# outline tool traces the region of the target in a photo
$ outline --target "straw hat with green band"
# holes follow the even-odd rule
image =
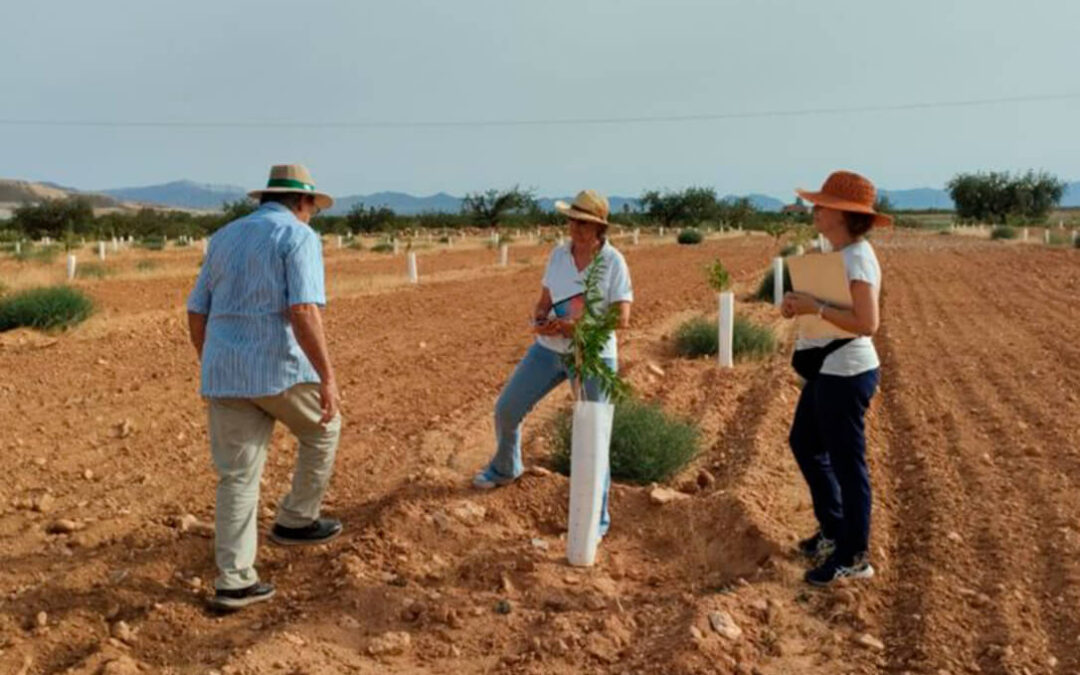
[[[333,198],[328,194],[317,191],[313,180],[307,168],[299,164],[290,165],[276,165],[271,168],[266,188],[249,191],[249,196],[257,200],[265,193],[295,193],[310,194],[314,196],[316,205],[321,210],[325,210],[333,206]]]

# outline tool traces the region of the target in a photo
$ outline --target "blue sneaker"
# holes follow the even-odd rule
[[[472,480],[472,484],[474,488],[482,490],[489,490],[508,485],[516,481],[519,476],[508,477],[504,477],[497,473],[490,467],[488,467],[474,476]]]

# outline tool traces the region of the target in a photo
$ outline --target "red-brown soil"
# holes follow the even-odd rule
[[[185,513],[212,522],[214,485],[194,354],[187,341],[183,303],[197,268],[198,251],[121,254],[114,277],[80,283],[98,302],[99,312],[83,326],[58,336],[17,331],[0,335],[0,445],[10,477],[0,485],[0,673],[763,673],[1080,673],[1080,367],[1079,251],[897,232],[877,241],[885,273],[882,333],[883,386],[870,415],[870,458],[875,481],[874,580],[822,591],[806,589],[791,544],[813,528],[808,498],[785,444],[798,386],[785,354],[722,372],[712,362],[679,360],[670,353],[669,334],[687,316],[715,311],[715,295],[705,286],[704,264],[721,256],[743,294],[754,288],[774,249],[765,237],[735,237],[690,247],[651,242],[625,248],[635,283],[634,329],[621,336],[622,368],[640,395],[696,420],[704,431],[703,454],[671,483],[689,497],[663,506],[650,503],[648,487],[614,486],[612,529],[595,568],[581,570],[564,564],[567,479],[538,470],[508,488],[478,495],[466,482],[492,451],[491,409],[496,394],[529,342],[526,324],[549,246],[514,245],[508,269],[494,266],[496,252],[482,248],[419,251],[421,285],[405,284],[403,258],[328,249],[328,334],[344,394],[345,427],[326,511],[344,519],[347,533],[331,544],[303,551],[262,546],[258,569],[280,589],[274,602],[221,617],[203,608],[214,574],[211,539],[176,525]],[[264,472],[263,526],[287,487],[295,451],[279,429]],[[526,422],[526,463],[543,467],[548,450],[545,420],[569,402],[560,389]],[[766,305],[743,302],[738,310],[776,327],[787,345],[788,329]],[[734,641],[711,629],[709,613],[723,610],[743,631]],[[157,256],[162,268],[139,273],[133,261]],[[857,642],[864,635],[882,641],[883,651]],[[49,533],[64,518],[75,532]]]

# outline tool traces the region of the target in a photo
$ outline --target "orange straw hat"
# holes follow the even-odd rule
[[[571,204],[561,201],[556,201],[554,207],[558,212],[572,219],[576,220],[592,222],[608,226],[609,204],[607,199],[593,190],[584,190],[579,193]]]
[[[313,195],[317,206],[321,210],[325,210],[331,207],[334,202],[330,195],[317,190],[310,173],[304,165],[296,164],[289,165],[278,165],[272,166],[266,188],[251,191],[247,194],[252,198],[257,200],[265,193],[284,193],[288,192]]]
[[[813,204],[844,211],[874,215],[873,227],[886,227],[892,225],[892,217],[876,212],[874,206],[876,199],[876,188],[870,180],[853,172],[841,170],[831,173],[825,181],[820,191],[812,192],[801,189],[796,189],[797,194]]]

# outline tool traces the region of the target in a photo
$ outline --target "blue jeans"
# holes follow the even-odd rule
[[[790,434],[790,445],[810,490],[815,514],[823,535],[837,542],[837,555],[843,564],[850,564],[855,556],[865,553],[868,548],[871,512],[871,485],[865,457],[866,446],[864,416],[879,383],[879,369],[848,377],[821,375],[805,384],[798,402]]]
[[[534,343],[519,363],[497,400],[495,408],[495,427],[497,450],[488,467],[489,471],[503,478],[515,478],[523,473],[523,467],[520,443],[522,421],[535,405],[557,386],[571,377],[561,354]],[[609,398],[603,394],[594,378],[588,378],[583,382],[587,401],[606,402]],[[601,535],[605,534],[610,524],[608,509],[608,493],[610,489],[610,466],[607,473],[600,526]],[[615,359],[604,359],[613,370],[617,367]]]

